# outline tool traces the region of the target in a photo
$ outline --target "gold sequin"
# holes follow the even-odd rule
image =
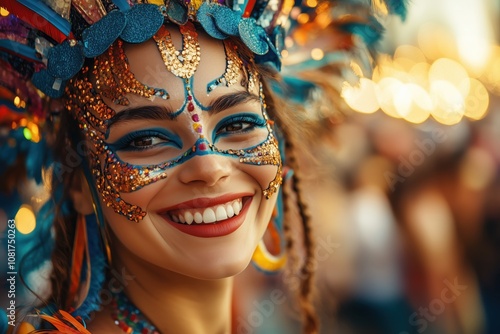
[[[155,34],[154,39],[156,42],[160,51],[162,58],[168,71],[181,78],[189,78],[193,76],[199,65],[201,53],[200,52],[200,46],[198,42],[198,35],[192,22],[188,22],[184,25],[180,26],[180,31],[183,38],[183,44],[181,53],[174,46],[170,33],[166,27],[162,26],[159,31]]]

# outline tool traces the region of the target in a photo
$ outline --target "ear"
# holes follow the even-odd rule
[[[73,203],[75,209],[79,214],[86,215],[92,214],[94,211],[92,198],[88,183],[86,179],[81,172],[78,172],[75,177],[71,185],[70,194],[71,199]]]

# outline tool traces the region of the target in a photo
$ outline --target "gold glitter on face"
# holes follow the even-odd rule
[[[214,90],[220,83],[227,87],[237,83],[237,78],[242,74],[246,79],[247,91],[260,87],[261,109],[268,135],[264,141],[257,145],[242,149],[220,148],[206,139],[202,134],[202,127],[197,112],[203,108],[192,93],[192,78],[198,67],[201,57],[197,34],[191,22],[179,28],[183,39],[183,49],[179,52],[173,46],[170,34],[164,27],[154,38],[167,69],[182,81],[185,91],[186,100],[183,107],[175,113],[188,113],[194,131],[199,134],[195,143],[187,150],[173,158],[159,163],[144,165],[138,165],[121,160],[113,146],[106,142],[109,130],[108,121],[117,113],[105,103],[104,98],[110,99],[115,105],[128,105],[130,100],[126,97],[131,94],[146,98],[160,97],[165,100],[169,99],[168,93],[163,89],[154,88],[139,82],[131,71],[123,49],[123,42],[118,41],[103,55],[97,58],[92,69],[84,69],[80,77],[72,80],[67,93],[68,98],[67,107],[77,119],[79,125],[87,140],[91,142],[93,147],[89,156],[89,163],[97,184],[97,188],[105,204],[119,214],[126,216],[129,220],[137,222],[143,219],[146,213],[143,209],[122,199],[119,193],[130,193],[167,177],[167,170],[179,165],[195,156],[210,154],[214,154],[229,158],[236,158],[242,163],[254,165],[273,165],[278,167],[275,177],[263,192],[265,198],[270,198],[280,186],[282,164],[277,141],[273,133],[266,111],[265,98],[253,64],[244,67],[235,47],[231,42],[224,42],[226,57],[226,68],[224,74],[207,85],[207,94],[211,83],[216,82]]]
[[[198,41],[198,35],[194,27],[193,23],[187,21],[186,25],[180,26],[180,31],[183,38],[183,47],[181,52],[177,51],[173,44],[170,33],[165,26],[161,27],[157,34],[153,37],[157,44],[166,67],[168,71],[175,75],[177,77],[186,79],[191,78],[197,69],[200,61],[200,47]]]

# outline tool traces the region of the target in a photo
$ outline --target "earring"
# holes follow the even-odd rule
[[[267,248],[263,240],[260,240],[252,256],[252,263],[260,270],[267,273],[275,273],[281,270],[286,265],[286,250],[283,224],[284,218],[284,212],[283,207],[284,203],[283,192],[283,188],[279,188],[277,202],[266,231],[270,234],[273,245],[273,250],[279,254],[277,255],[272,254]],[[283,184],[291,178],[293,174],[293,170],[287,166],[283,166],[282,175]],[[280,151],[284,158],[284,153],[281,148]]]
[[[278,255],[271,254],[267,248],[263,240],[260,241],[252,256],[252,263],[259,269],[267,273],[273,273],[277,272],[283,268],[286,262],[286,254],[283,239],[284,241],[283,233],[280,233],[279,225],[282,225],[278,223],[281,217],[279,208],[281,206],[277,204],[275,208],[267,229],[271,236],[273,244],[273,248],[278,251]]]

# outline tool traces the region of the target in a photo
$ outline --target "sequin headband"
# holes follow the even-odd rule
[[[58,98],[62,96],[66,82],[80,71],[86,58],[94,58],[102,54],[118,39],[131,43],[141,43],[153,37],[165,22],[182,25],[189,21],[198,23],[210,37],[222,40],[236,35],[256,56],[256,63],[268,62],[280,68],[280,51],[283,47],[284,24],[294,2],[287,0],[212,0],[208,1],[196,0],[151,0],[147,1],[123,0],[68,0],[64,1],[48,0],[7,0],[1,5],[20,20],[17,25],[26,29],[25,24],[29,25],[30,33],[23,40],[0,39],[0,48],[35,64],[31,80],[36,87],[50,97]],[[9,19],[14,22],[14,18]]]

